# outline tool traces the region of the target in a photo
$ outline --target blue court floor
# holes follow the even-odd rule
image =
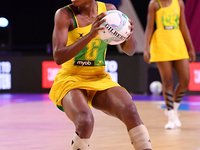
[[[200,95],[186,95],[182,100],[181,104],[179,108],[179,110],[188,111],[200,111]],[[163,102],[163,106],[162,104],[161,108],[165,109],[166,107],[164,103],[164,100],[162,95],[132,95],[132,99],[138,101],[154,101]]]
[[[25,102],[42,101],[50,101],[48,94],[49,93],[44,93],[42,94],[0,94],[0,107],[1,107],[10,103],[21,103]],[[179,110],[188,111],[200,111],[200,95],[186,95],[183,99],[179,108]],[[163,99],[162,95],[132,95],[132,99],[135,101],[145,101],[160,102],[161,104],[161,109],[165,109],[166,108],[164,103],[164,99]]]

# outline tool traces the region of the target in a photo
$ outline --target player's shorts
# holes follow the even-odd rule
[[[92,106],[92,100],[96,92],[99,91],[105,90],[113,87],[120,86],[119,84],[113,81],[112,82],[111,76],[107,73],[105,73],[101,75],[91,75],[93,76],[87,75],[80,75],[68,74],[66,71],[66,73],[58,74],[54,80],[54,83],[50,91],[49,96],[50,98],[59,109],[63,111],[62,105],[61,102],[63,98],[70,90],[75,89],[85,89],[87,92],[88,98],[87,96],[89,106],[93,107]]]

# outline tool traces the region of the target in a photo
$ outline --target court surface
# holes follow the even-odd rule
[[[74,133],[74,127],[72,122],[66,117],[64,113],[57,109],[57,108],[49,98],[47,93],[43,94],[0,94],[0,150],[70,150],[71,139]],[[179,113],[182,124],[181,128],[174,130],[165,130],[164,126],[167,122],[167,117],[164,116],[165,105],[162,96],[150,95],[132,95],[134,101],[136,105],[141,118],[149,131],[151,139],[153,150],[200,150],[200,96],[185,96],[181,104]],[[93,133],[90,140],[91,150],[132,150],[133,148],[130,142],[128,134],[124,125],[120,121],[97,110],[92,109],[95,117],[95,124]]]

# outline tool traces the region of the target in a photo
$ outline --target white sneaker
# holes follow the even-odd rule
[[[168,111],[169,110],[165,109],[164,113],[167,118],[168,116]]]
[[[181,127],[182,124],[181,123],[178,116],[178,111],[175,111],[175,123],[177,127]]]
[[[175,116],[175,122],[177,127],[181,127],[181,123],[178,116],[178,108],[180,105],[180,103],[174,102],[173,106],[174,104]]]
[[[177,110],[174,110],[175,116],[175,121],[176,127],[181,127],[182,126],[181,121],[180,122],[178,115],[179,117],[178,112]],[[169,117],[168,116],[168,110],[166,108],[164,112],[165,116]]]
[[[165,126],[165,129],[176,129],[177,127],[175,121],[175,114],[174,110],[170,110],[168,111],[167,112],[168,118],[168,122]]]

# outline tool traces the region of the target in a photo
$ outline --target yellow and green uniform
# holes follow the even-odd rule
[[[77,55],[68,61],[62,64],[62,69],[58,71],[58,73],[54,80],[54,83],[50,91],[49,98],[56,104],[59,109],[63,110],[61,103],[61,101],[68,91],[76,88],[81,89],[87,89],[88,102],[90,105],[94,95],[95,95],[96,91],[105,90],[112,87],[116,86],[120,86],[119,84],[112,81],[110,75],[105,72],[105,57],[107,48],[107,44],[103,41],[97,36],[89,42]],[[77,19],[73,11],[70,6],[66,6],[72,13],[75,25],[75,29],[68,32],[68,39],[67,46],[72,44],[76,42],[81,38],[90,32],[92,24],[85,27],[79,27]],[[98,14],[102,13],[107,11],[105,4],[106,3],[98,2]]]
[[[179,28],[180,12],[180,7],[178,1],[179,0],[172,0],[172,2],[170,6],[166,7],[162,7],[160,0],[157,0],[160,7],[161,8],[157,11],[156,12],[156,24],[157,28],[153,34],[150,45],[150,53],[151,57],[150,62],[170,61],[184,59],[188,59],[189,57],[186,45],[181,32]]]

